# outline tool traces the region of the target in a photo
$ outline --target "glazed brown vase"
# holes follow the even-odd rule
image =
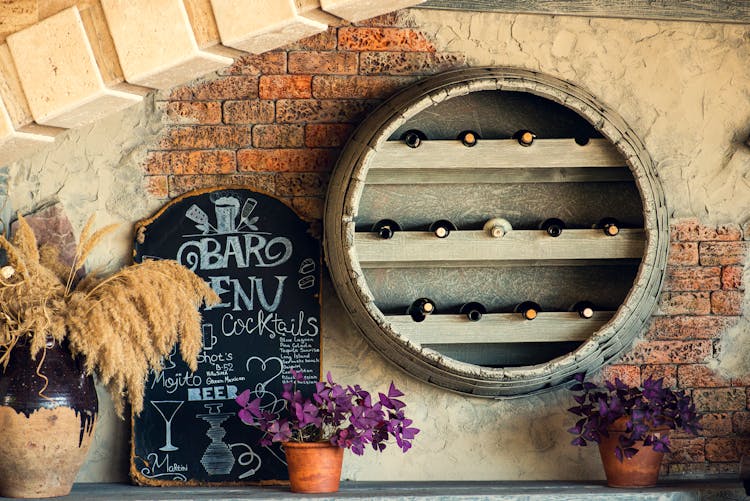
[[[644,446],[642,442],[636,443],[635,447],[639,451],[631,458],[624,458],[622,462],[617,459],[614,452],[620,436],[625,432],[625,423],[628,418],[620,418],[608,428],[609,437],[600,437],[599,450],[605,472],[607,483],[610,487],[635,488],[654,486],[657,482],[661,464],[664,453],[655,451],[651,446]],[[668,435],[669,429],[665,427],[662,431],[658,429],[657,434]]]
[[[298,493],[326,493],[337,492],[339,488],[344,449],[326,442],[301,443],[297,442],[284,442],[283,447],[286,455],[291,491]]]
[[[27,346],[20,340],[12,350],[8,365],[0,377],[0,496],[30,498],[60,496],[69,494],[75,478],[84,461],[93,438],[93,433],[98,411],[98,403],[93,378],[86,375],[81,360],[73,358],[66,347],[52,342],[32,360]]]

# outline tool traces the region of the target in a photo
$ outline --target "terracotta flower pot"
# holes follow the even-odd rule
[[[651,446],[644,446],[642,442],[637,442],[634,448],[638,449],[638,453],[631,458],[624,458],[622,462],[617,459],[614,452],[620,436],[625,432],[625,423],[628,418],[620,418],[608,428],[609,437],[600,437],[599,450],[606,476],[608,485],[612,487],[621,487],[630,488],[649,487],[655,485],[658,479],[660,467],[664,453],[655,451]],[[657,434],[666,435],[670,432],[668,427],[657,431]]]
[[[327,493],[336,492],[339,488],[344,449],[326,442],[301,443],[297,442],[285,442],[283,446],[287,461],[291,491],[299,493]]]
[[[75,478],[84,461],[93,438],[93,430],[98,410],[98,402],[92,376],[86,376],[82,363],[72,357],[66,348],[53,344],[38,354],[37,360],[31,360],[28,346],[20,342],[13,348],[7,368],[0,376],[0,474],[0,497],[47,497],[68,495]]]

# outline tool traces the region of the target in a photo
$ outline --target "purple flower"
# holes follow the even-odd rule
[[[243,407],[238,414],[242,421],[248,424],[255,424],[257,418],[262,417],[261,402],[260,398],[257,398],[252,401],[248,402],[250,394],[249,390],[244,391],[236,399],[237,403]]]
[[[682,391],[677,391],[663,387],[663,378],[657,379],[650,377],[644,381],[642,387],[631,387],[616,377],[613,381],[605,381],[602,388],[585,380],[585,374],[579,373],[574,376],[575,383],[571,387],[571,391],[580,392],[573,397],[577,405],[567,410],[581,418],[567,431],[576,436],[571,443],[577,446],[585,446],[588,441],[600,442],[601,437],[609,437],[607,428],[619,418],[627,417],[624,434],[619,438],[619,443],[614,452],[619,461],[637,454],[639,447],[652,447],[656,451],[669,452],[669,438],[654,431],[660,428],[682,429],[688,433],[697,434],[701,428],[700,419],[691,398]]]
[[[235,400],[240,406],[244,408],[248,403],[250,399],[251,394],[250,390],[245,390],[239,394],[235,399]]]
[[[314,404],[309,401],[304,401],[302,402],[293,402],[291,406],[294,416],[300,427],[304,428],[308,426],[313,426],[320,427],[322,424],[322,419],[318,417],[319,409]]]
[[[401,401],[396,399],[396,397],[400,397],[405,395],[401,391],[396,388],[392,381],[388,391],[387,396],[382,393],[379,394],[380,403],[385,407],[389,409],[397,411],[403,408],[406,404]]]
[[[587,446],[587,443],[582,436],[578,436],[571,441],[571,444],[577,446]]]
[[[269,424],[268,428],[268,432],[271,436],[271,440],[274,442],[278,442],[287,441],[292,438],[292,433],[291,428],[288,422],[284,419],[280,419]]]
[[[284,407],[277,413],[262,405],[260,398],[251,399],[253,393],[249,390],[243,391],[236,400],[240,408],[238,415],[243,422],[259,429],[263,434],[260,440],[261,445],[269,445],[274,442],[293,441],[303,442],[326,441],[338,446],[348,448],[358,455],[362,454],[369,443],[374,450],[383,451],[389,439],[393,438],[400,449],[406,453],[412,446],[412,440],[420,432],[404,414],[405,403],[399,398],[405,395],[391,382],[387,394],[379,393],[377,401],[373,401],[371,394],[358,385],[344,387],[334,382],[332,375],[328,372],[324,382],[306,383],[301,372],[291,371],[293,382],[282,385],[282,396]],[[306,384],[306,388],[298,389],[300,383]]]

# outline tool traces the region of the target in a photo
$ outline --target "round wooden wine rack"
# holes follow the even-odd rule
[[[634,337],[644,329],[660,293],[668,249],[668,215],[663,192],[645,147],[619,115],[573,84],[529,71],[504,68],[477,68],[440,74],[408,88],[379,107],[354,133],[341,155],[330,184],[325,213],[325,253],[335,287],[351,318],[376,350],[414,376],[444,388],[484,397],[513,396],[543,391],[571,380],[575,373],[595,370],[629,347]],[[420,323],[404,313],[412,302],[424,296],[435,301],[436,311]],[[482,227],[492,217],[506,218],[514,228],[501,238],[493,238]],[[381,219],[393,219],[403,228],[387,240],[370,230]],[[531,322],[513,311],[516,305],[528,299],[539,303],[543,310]],[[561,218],[567,227],[556,239],[538,229],[542,219]],[[477,322],[459,313],[462,303],[481,302],[488,312]],[[605,217],[617,218],[623,229],[614,237],[591,227]],[[440,239],[426,229],[439,219],[447,219],[459,228]],[[582,319],[570,306],[583,299],[595,304],[594,317]],[[522,129],[537,134],[531,146],[523,146],[512,136]],[[404,141],[406,131],[418,131],[423,139],[416,148]],[[468,129],[478,136],[477,143],[468,147],[457,138]]]

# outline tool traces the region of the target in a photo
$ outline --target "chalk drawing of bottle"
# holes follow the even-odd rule
[[[195,416],[206,421],[210,426],[205,435],[211,439],[211,440],[200,461],[206,471],[210,475],[225,475],[230,473],[235,462],[235,459],[228,445],[222,439],[227,434],[221,424],[233,414],[227,413],[221,413],[222,403],[203,404],[208,410],[208,414],[199,414]]]
[[[177,451],[179,448],[173,445],[171,439],[172,425],[172,421],[177,411],[182,405],[184,401],[168,401],[151,401],[151,403],[157,410],[162,417],[165,423],[165,445],[158,449],[166,452],[171,451]]]

